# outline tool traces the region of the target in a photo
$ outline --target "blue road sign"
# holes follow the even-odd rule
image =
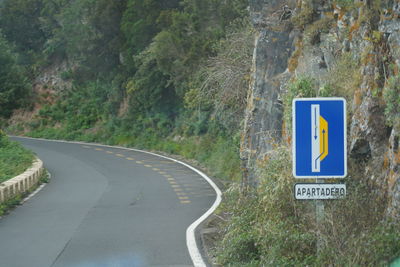
[[[346,101],[342,98],[299,98],[293,100],[293,175],[297,178],[344,178],[347,174],[346,120]]]

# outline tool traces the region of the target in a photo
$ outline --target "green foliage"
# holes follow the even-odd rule
[[[32,27],[44,36],[35,47],[35,62],[31,65],[32,69],[48,68],[45,61],[40,61],[36,58],[45,58],[48,64],[55,62],[67,63],[69,69],[59,74],[61,78],[72,85],[69,89],[57,92],[50,101],[43,101],[39,112],[33,120],[13,128],[20,132],[29,131],[30,136],[66,139],[77,139],[127,145],[150,149],[160,149],[194,158],[209,166],[220,176],[239,179],[239,169],[237,127],[231,127],[233,121],[235,126],[240,125],[239,109],[243,109],[251,51],[252,35],[248,21],[244,18],[248,16],[246,0],[219,1],[211,0],[182,0],[154,1],[124,0],[118,1],[96,0],[69,1],[64,0],[35,0],[39,4],[32,20]],[[216,60],[223,60],[225,66],[238,72],[230,80],[238,89],[235,97],[227,98],[228,92],[220,93],[221,76],[206,87],[213,92],[214,104],[223,99],[225,108],[220,109],[214,105],[198,109],[193,106],[185,105],[184,100],[195,96],[200,90],[202,82],[198,71],[212,65],[208,70],[209,74],[219,67]],[[28,29],[23,28],[19,33],[23,36]],[[11,14],[16,13],[17,9],[10,10]],[[208,60],[215,55],[215,61]],[[185,95],[191,89],[192,94]],[[178,136],[179,141],[172,141]],[[29,2],[34,0],[17,0]]]
[[[29,84],[27,80],[24,76],[24,69],[17,64],[16,56],[13,52],[9,44],[1,34],[1,31],[0,33],[0,101],[0,117],[9,117],[14,109],[18,108],[22,106],[27,106],[29,102],[28,100],[30,95]]]
[[[290,162],[290,150],[285,147],[277,147],[260,167],[264,170],[260,175],[260,184],[258,188],[244,195],[235,184],[225,194],[225,200],[219,210],[219,215],[229,219],[222,227],[220,242],[216,247],[214,254],[218,263],[224,266],[386,266],[396,257],[400,254],[400,225],[398,221],[384,219],[384,212],[387,202],[377,189],[354,177],[358,173],[351,171],[346,181],[348,194],[345,199],[330,201],[324,201],[325,207],[325,216],[320,224],[316,224],[315,207],[313,202],[295,200],[293,190],[294,180],[292,176]],[[320,250],[317,254],[316,242],[318,237],[322,241]]]
[[[196,110],[212,110],[212,118],[221,122],[226,129],[238,129],[246,103],[246,99],[250,77],[251,59],[254,45],[252,40],[253,32],[249,20],[246,18],[237,20],[230,26],[226,36],[216,46],[216,55],[208,60],[195,74],[189,85],[194,88],[186,92],[184,100],[186,107]]]
[[[45,41],[46,37],[40,26],[40,12],[43,7],[42,0],[4,0],[0,7],[0,27],[10,42],[15,43],[20,51],[24,51],[26,53],[32,51],[40,51],[41,47]]]
[[[113,102],[118,100],[118,96],[113,95],[118,92],[112,85],[99,81],[94,82],[90,82],[78,88],[74,88],[62,95],[57,103],[51,106],[45,104],[40,111],[35,121],[32,121],[30,127],[38,132],[44,132],[49,137],[56,138],[62,137],[56,134],[62,129],[66,135],[64,138],[69,139],[73,139],[84,131],[94,127],[98,123],[108,120],[111,115],[117,112],[116,108]],[[61,122],[64,127],[58,130],[45,129],[49,127],[53,127]]]
[[[292,103],[295,98],[308,97],[316,97],[317,93],[315,82],[312,78],[308,77],[298,77],[291,82],[288,86],[287,92],[285,93],[283,98],[284,108],[284,121],[287,126],[290,131],[291,127],[292,109]]]
[[[0,183],[5,181],[18,175],[24,172],[28,168],[32,165],[33,158],[33,154],[29,151],[24,148],[19,144],[15,142],[10,141],[5,134],[0,131]]]
[[[133,113],[141,113],[150,112],[153,110],[160,110],[160,107],[173,113],[174,107],[177,107],[176,100],[175,91],[172,86],[168,84],[168,79],[159,68],[157,64],[157,59],[152,57],[151,53],[147,50],[134,58],[141,63],[140,64],[134,77],[129,80],[126,87],[128,95],[130,96],[130,108]]]
[[[303,216],[310,214],[310,205],[306,202],[296,202],[293,198],[293,181],[290,165],[286,163],[290,160],[290,154],[288,149],[281,147],[274,152],[264,167],[265,172],[262,174],[261,183],[257,191],[249,192],[245,195],[241,195],[235,187],[226,193],[228,200],[221,208],[221,212],[225,212],[231,216],[228,224],[224,227],[223,238],[216,251],[218,263],[223,265],[244,266],[250,265],[261,266],[305,266],[312,262],[315,245],[315,236],[307,230],[310,226]]]
[[[388,124],[393,126],[400,130],[400,75],[396,75],[398,76],[392,76],[389,80],[385,88],[384,89],[384,97],[386,104],[385,110],[385,114]]]
[[[179,1],[175,0],[163,1],[148,0],[144,1],[140,0],[128,0],[126,8],[123,13],[121,24],[121,29],[125,39],[124,50],[127,65],[135,65],[132,61],[132,57],[141,53],[151,42],[154,37],[160,30],[161,25],[156,23],[163,11],[166,12],[170,9],[174,9],[179,7]]]
[[[19,205],[22,199],[20,195],[17,195],[17,196],[4,202],[0,203],[0,216],[2,216],[8,212],[9,210],[14,208],[18,205]]]
[[[301,77],[298,77],[292,80],[288,85],[287,92],[283,95],[284,113],[284,121],[287,126],[289,131],[291,130],[292,120],[292,103],[295,98],[322,97],[343,96],[336,89],[336,85],[332,85],[328,82],[323,85],[319,88],[317,87],[316,82],[313,78],[305,76]]]
[[[68,3],[61,1],[55,8],[54,3],[48,3],[47,8],[43,10],[46,20],[42,22],[48,30],[50,36],[46,42],[44,49],[45,54],[49,57],[56,56],[66,57],[70,60],[82,64],[79,69],[80,75],[82,80],[89,78],[97,77],[95,73],[99,72],[103,73],[111,70],[117,66],[119,62],[119,52],[121,44],[120,29],[119,31],[121,17],[125,6],[124,1],[110,1],[102,0],[100,1],[88,0],[82,1],[75,1]]]

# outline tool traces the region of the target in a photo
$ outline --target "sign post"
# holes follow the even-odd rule
[[[322,222],[324,215],[324,207],[323,200],[342,198],[346,195],[346,184],[337,184],[325,183],[325,179],[340,178],[344,178],[347,174],[346,104],[345,98],[299,98],[293,100],[292,106],[293,142],[292,152],[293,156],[293,176],[298,179],[302,179],[311,178],[317,181],[313,184],[296,184],[294,189],[295,199],[302,200],[315,200],[316,210],[316,221],[318,226]],[[322,240],[318,236],[317,243],[318,252],[322,246]]]

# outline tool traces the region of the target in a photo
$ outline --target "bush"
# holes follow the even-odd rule
[[[245,196],[240,190],[238,185],[233,185],[224,195],[225,199],[218,211],[219,215],[227,219],[220,229],[221,240],[214,251],[218,264],[225,266],[384,266],[400,255],[400,222],[386,219],[384,213],[387,202],[375,187],[353,177],[351,171],[346,181],[349,195],[344,199],[329,201],[324,201],[325,215],[318,225],[316,221],[314,202],[294,200],[293,187],[295,180],[292,176],[290,161],[290,149],[286,147],[278,147],[260,167],[263,171],[260,175],[260,183],[258,188],[248,192]],[[321,245],[317,254],[317,238],[321,240]]]
[[[5,134],[0,131],[0,183],[5,181],[18,175],[24,172],[28,168],[32,165],[33,158],[33,154],[29,151],[24,148],[18,143],[10,141],[5,135]]]
[[[290,131],[291,131],[292,115],[292,103],[293,99],[301,97],[316,97],[317,93],[315,82],[311,77],[300,77],[293,80],[288,86],[287,92],[283,95],[284,113],[284,121]]]
[[[14,110],[23,106],[28,106],[30,94],[29,83],[25,76],[24,69],[17,64],[17,58],[16,54],[12,51],[12,47],[5,39],[0,31],[0,103],[0,117],[9,118]]]
[[[398,131],[400,131],[400,75],[398,75],[390,78],[388,82],[386,87],[384,89],[384,97],[386,104],[385,110],[385,114],[387,121],[388,124],[397,128]]]
[[[237,186],[225,193],[230,201],[225,202],[221,208],[222,213],[230,214],[231,218],[222,231],[223,238],[216,251],[218,263],[225,265],[243,266],[257,263],[256,266],[266,265],[271,266],[279,266],[308,265],[315,248],[315,236],[307,230],[309,226],[307,220],[310,210],[310,205],[306,202],[296,202],[293,198],[293,179],[291,175],[291,166],[287,164],[290,159],[289,149],[282,147],[276,150],[265,165],[260,184],[256,191],[250,192],[245,196],[240,193]]]

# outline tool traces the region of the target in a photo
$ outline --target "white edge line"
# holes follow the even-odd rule
[[[200,217],[189,226],[186,231],[186,244],[191,258],[194,266],[199,267],[207,266],[203,258],[197,243],[195,234],[196,228],[212,214],[216,209],[219,205],[222,199],[222,192],[214,182],[204,173],[188,164],[178,160],[151,152],[137,149],[118,146],[113,146],[95,143],[91,143],[74,141],[57,140],[40,138],[36,138],[17,136],[11,136],[13,137],[44,141],[64,143],[78,144],[83,145],[92,145],[105,147],[112,148],[116,148],[133,151],[140,152],[152,155],[173,161],[182,165],[192,170],[198,174],[202,177],[212,186],[216,193],[217,197],[212,206]]]

